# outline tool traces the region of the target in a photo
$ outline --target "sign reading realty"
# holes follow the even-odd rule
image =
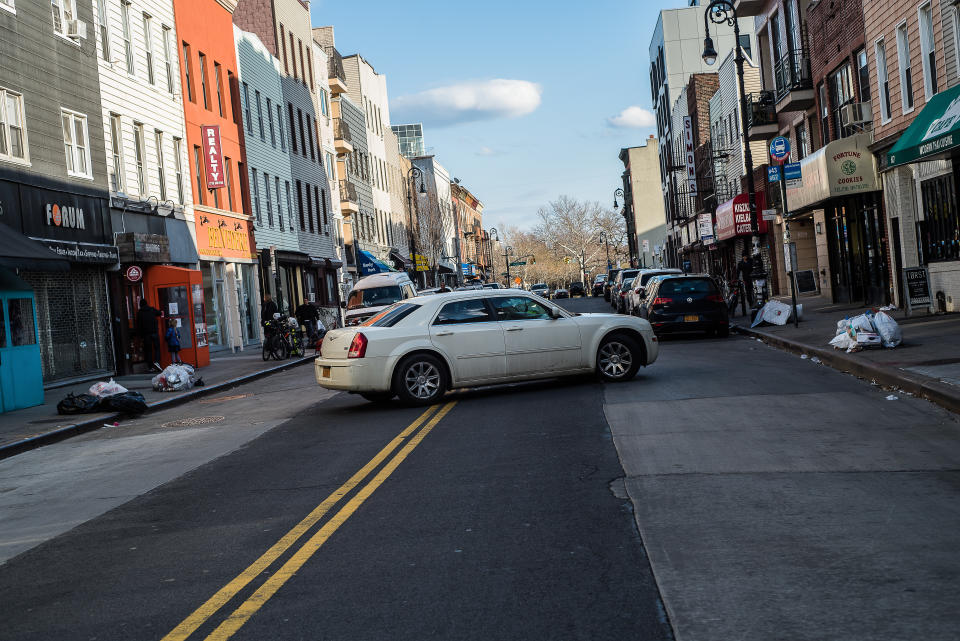
[[[206,171],[206,183],[207,189],[214,189],[226,187],[219,126],[201,126],[202,147]]]

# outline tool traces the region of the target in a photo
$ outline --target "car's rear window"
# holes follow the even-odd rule
[[[392,327],[397,324],[419,308],[421,305],[403,302],[399,302],[391,305],[360,324],[363,326],[382,327]]]
[[[347,309],[356,309],[366,307],[372,307],[388,305],[398,301],[403,298],[402,292],[400,287],[396,285],[388,286],[374,287],[362,289],[355,289],[350,292],[347,304]]]
[[[707,279],[670,279],[662,282],[660,286],[659,295],[689,295],[693,294],[698,295],[711,294],[717,291],[715,286],[711,280]]]
[[[640,284],[645,286],[649,281],[652,277],[659,276],[668,274],[671,272],[653,272],[649,273],[645,273],[640,276]]]

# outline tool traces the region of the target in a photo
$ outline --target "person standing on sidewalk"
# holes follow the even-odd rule
[[[314,303],[310,301],[306,301],[297,307],[294,314],[300,324],[306,327],[307,337],[312,340],[318,331],[318,324],[320,317],[319,311]]]
[[[742,285],[744,300],[746,300],[751,308],[754,306],[753,277],[753,271],[754,267],[753,262],[748,252],[744,252],[741,261],[737,266],[737,278],[741,281]]]
[[[268,293],[264,295],[264,299],[261,308],[261,323],[264,323],[268,321],[273,321],[275,315],[279,310],[277,304],[273,300],[271,295]]]
[[[138,333],[142,340],[145,359],[149,366],[161,371],[158,361],[160,350],[158,320],[163,317],[162,312],[149,305],[146,299],[140,299],[136,320]]]
[[[182,360],[179,356],[179,352],[181,348],[181,339],[179,331],[177,327],[177,320],[172,318],[167,320],[167,328],[165,338],[168,349],[171,355],[172,363],[177,364],[182,364]]]

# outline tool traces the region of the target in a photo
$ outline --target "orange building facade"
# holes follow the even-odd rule
[[[193,186],[193,202],[186,213],[195,237],[201,267],[205,326],[210,350],[239,350],[260,340],[258,267],[248,195],[247,173],[241,117],[233,23],[236,0],[174,0],[186,133],[190,180]]]

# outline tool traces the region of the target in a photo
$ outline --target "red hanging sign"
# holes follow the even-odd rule
[[[206,171],[206,185],[208,189],[222,188],[226,186],[220,136],[219,126],[201,126],[202,147]]]

